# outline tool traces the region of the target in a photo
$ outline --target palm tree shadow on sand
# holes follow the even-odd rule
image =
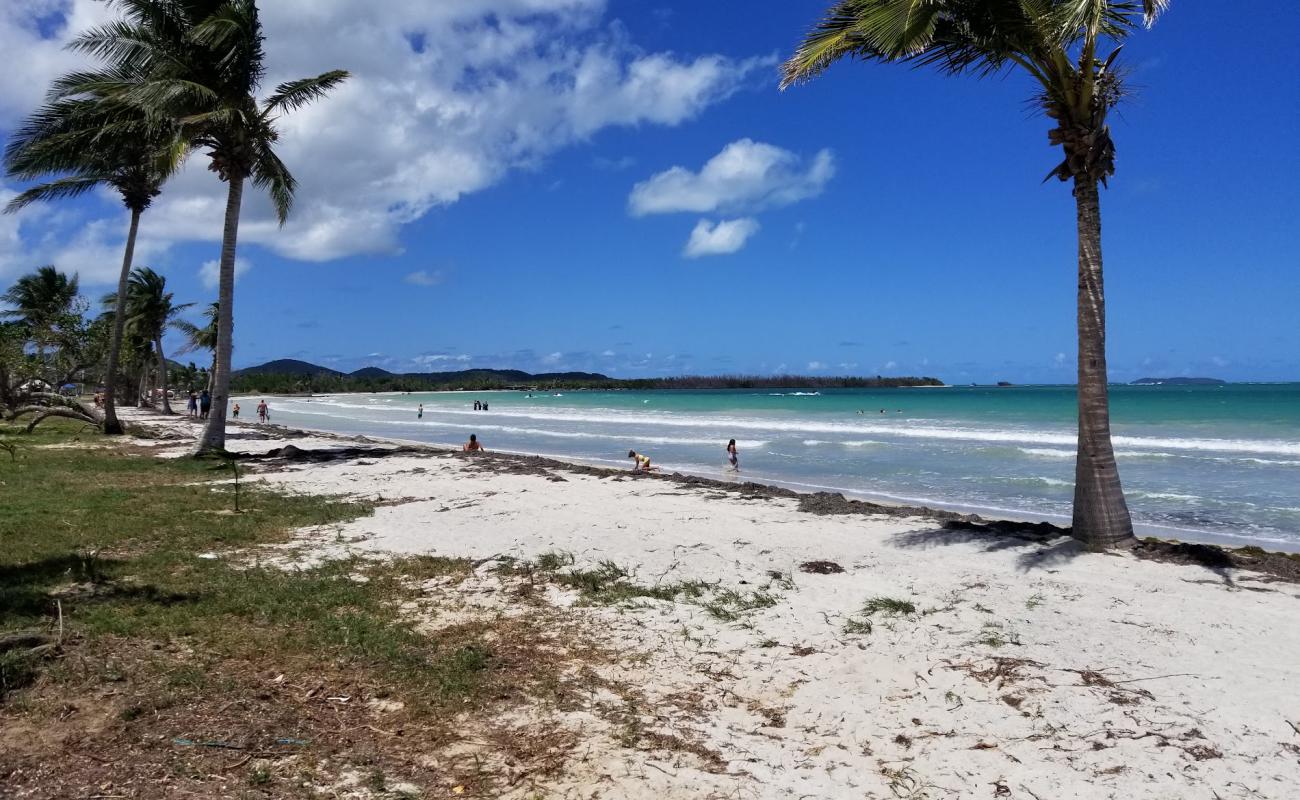
[[[1068,530],[1047,524],[1013,523],[1009,522],[979,523],[950,520],[938,528],[894,534],[887,539],[888,543],[903,549],[929,550],[939,547],[972,544],[989,553],[1011,550],[1026,550],[1018,554],[1016,561],[1019,570],[1052,569],[1070,561],[1082,554],[1089,552],[1085,545],[1069,537]]]

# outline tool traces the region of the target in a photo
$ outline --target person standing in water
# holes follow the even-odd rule
[[[260,422],[264,424],[269,420],[269,408],[264,400],[261,400],[257,407],[257,414]]]
[[[728,455],[728,459],[730,466],[733,471],[739,471],[738,456],[738,451],[735,439],[731,439],[726,447],[726,451]]]
[[[423,411],[423,405],[419,404],[417,412],[417,419],[422,419]]]
[[[240,412],[240,407],[238,403],[235,403],[232,410],[234,419],[238,419]]]

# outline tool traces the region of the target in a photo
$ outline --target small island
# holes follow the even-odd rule
[[[1145,377],[1134,381],[1129,385],[1161,385],[1184,386],[1221,385],[1225,385],[1226,381],[1214,378],[1196,377],[1175,377],[1159,378]]]

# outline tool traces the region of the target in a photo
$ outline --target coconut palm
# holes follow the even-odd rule
[[[53,176],[59,177],[23,191],[7,205],[5,212],[14,212],[34,202],[74,197],[101,186],[116,190],[131,216],[117,288],[116,307],[123,307],[141,216],[159,193],[164,182],[181,166],[188,149],[170,118],[113,102],[92,89],[69,96],[54,96],[19,127],[5,148],[5,170],[12,177],[22,180],[39,180]],[[103,427],[106,434],[121,434],[123,429],[116,415],[115,390],[125,320],[119,316],[113,320],[105,382]],[[103,73],[119,82],[135,78],[125,66]],[[55,83],[60,87],[79,79],[73,74]]]
[[[114,316],[125,319],[125,327],[135,335],[153,345],[153,355],[156,361],[157,384],[161,390],[163,411],[167,414],[173,414],[167,395],[168,385],[166,360],[163,347],[163,337],[168,327],[184,331],[180,324],[179,314],[193,304],[175,304],[172,293],[166,291],[166,279],[149,267],[134,268],[129,277],[126,295],[125,313]],[[104,305],[111,310],[117,310],[116,295],[109,295],[104,298]]]
[[[79,289],[79,281],[76,275],[69,276],[50,264],[20,278],[1,296],[0,300],[11,307],[6,310],[0,310],[0,317],[16,322],[26,329],[27,334],[36,345],[38,359],[44,369],[45,363],[45,347],[50,342],[55,328],[62,319],[74,312],[74,305]]]
[[[260,104],[256,97],[265,73],[262,28],[255,0],[118,0],[124,19],[90,30],[73,41],[72,48],[103,58],[131,73],[143,73],[125,80],[104,73],[75,76],[58,88],[67,97],[91,90],[147,111],[164,106],[180,126],[186,141],[207,151],[211,169],[228,186],[219,275],[220,313],[215,363],[212,411],[197,453],[224,450],[233,326],[234,271],[242,194],[247,181],[269,193],[281,224],[288,218],[297,181],[274,152],[278,116],[320,99],[349,76],[341,69],[281,84]]]
[[[210,393],[212,389],[212,378],[214,370],[218,337],[217,328],[220,315],[219,303],[214,302],[208,305],[201,314],[206,321],[202,327],[182,319],[176,321],[174,327],[186,337],[186,343],[179,352],[187,353],[197,350],[206,350],[212,353],[213,363],[212,367],[207,370],[207,387]]]
[[[1065,158],[1047,176],[1073,182],[1078,228],[1078,438],[1073,516],[1073,535],[1096,548],[1132,545],[1135,539],[1112,448],[1108,405],[1104,307],[1098,183],[1104,185],[1114,170],[1115,149],[1107,122],[1108,113],[1124,95],[1124,84],[1115,63],[1124,39],[1143,21],[1150,26],[1170,1],[1118,2],[1114,0],[842,0],[834,4],[823,21],[803,39],[794,56],[783,65],[782,88],[813,78],[842,58],[936,67],[943,74],[988,76],[1020,68],[1035,80],[1039,105],[1056,125],[1049,133],[1049,144],[1062,146]]]

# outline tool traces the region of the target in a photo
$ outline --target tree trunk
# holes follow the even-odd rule
[[[141,211],[134,208],[131,213],[131,219],[117,291],[112,334],[110,343],[103,401],[104,405],[104,434],[119,435],[123,433],[123,428],[115,413],[115,386],[124,331],[126,296],[129,274],[132,267],[135,243],[138,230]]]
[[[1128,547],[1135,543],[1131,519],[1123,493],[1111,441],[1105,344],[1105,311],[1101,243],[1101,224],[1097,181],[1086,176],[1076,176],[1074,188],[1077,210],[1078,240],[1078,435],[1073,513],[1073,536],[1094,549]]]
[[[155,343],[158,359],[158,380],[161,390],[162,408],[164,414],[171,415],[174,413],[171,407],[167,396],[168,386],[167,364],[164,354],[162,343],[162,334],[158,333],[155,339]]]
[[[230,378],[230,364],[232,351],[234,272],[240,209],[244,179],[242,175],[234,174],[229,179],[228,196],[220,261],[218,325],[211,393],[211,410],[204,433],[195,455],[224,451],[225,434]]]
[[[137,388],[137,408],[147,408],[150,404],[147,392],[147,380],[148,376],[147,361],[140,366]]]

